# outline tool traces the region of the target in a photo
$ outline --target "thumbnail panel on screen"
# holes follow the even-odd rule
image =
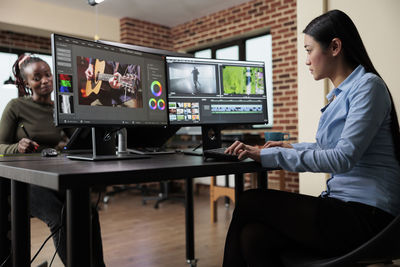
[[[223,95],[262,95],[265,93],[264,68],[260,67],[239,66],[235,66],[224,65],[222,68],[222,79]]]
[[[139,64],[127,64],[120,62],[89,57],[77,56],[76,65],[77,63],[78,87],[80,88],[79,92],[78,101],[80,105],[99,106],[121,107],[134,108],[143,108],[143,101],[141,81],[141,72]]]
[[[191,95],[198,95],[217,94],[217,70],[215,65],[197,64],[191,64],[173,63],[168,65],[169,77],[169,90],[171,95],[182,95],[186,94]]]
[[[200,121],[200,115],[199,102],[177,101],[179,102],[169,102],[169,118],[171,122],[175,122],[173,121],[180,122],[187,122],[189,121],[195,123],[199,123]]]

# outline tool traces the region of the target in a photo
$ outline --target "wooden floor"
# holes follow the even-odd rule
[[[111,267],[170,267],[189,266],[185,260],[186,255],[185,248],[184,208],[183,203],[169,201],[162,203],[158,209],[153,208],[154,201],[149,201],[146,205],[142,205],[142,199],[139,193],[131,191],[113,196],[108,204],[103,206],[100,212],[100,220],[102,231],[104,255],[106,266]],[[198,267],[217,267],[221,266],[224,243],[233,208],[225,208],[223,199],[219,199],[218,216],[218,223],[210,224],[209,196],[207,190],[201,190],[194,200],[195,224],[195,255],[198,260]],[[33,218],[31,222],[32,248],[32,256],[36,252],[49,233],[47,226],[39,220]],[[45,261],[50,261],[55,250],[51,239],[31,266],[36,266]],[[59,267],[63,266],[57,255],[52,267]]]
[[[141,196],[135,191],[114,196],[107,205],[103,206],[99,213],[103,239],[104,255],[106,266],[111,267],[182,267],[189,266],[185,261],[185,241],[184,218],[184,208],[182,203],[168,201],[162,204],[158,210],[153,208],[154,201],[150,201],[147,205],[143,206]],[[199,195],[195,195],[194,203],[195,207],[195,255],[198,260],[198,267],[221,267],[224,242],[233,209],[232,205],[228,210],[224,205],[223,199],[219,199],[218,214],[218,223],[210,224],[209,197],[207,190],[201,190]],[[31,232],[32,256],[49,234],[47,226],[34,217],[31,221]],[[54,247],[51,239],[31,266],[36,266],[45,261],[50,261],[54,253]],[[57,255],[52,267],[62,267],[63,265]],[[394,265],[371,265],[368,267],[400,266],[400,260],[396,260]]]

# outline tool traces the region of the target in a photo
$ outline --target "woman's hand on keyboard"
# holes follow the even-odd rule
[[[250,158],[256,161],[260,162],[260,148],[252,146],[247,145],[239,141],[235,141],[232,145],[225,150],[225,153],[230,154],[237,155],[239,160],[245,159],[246,158]]]

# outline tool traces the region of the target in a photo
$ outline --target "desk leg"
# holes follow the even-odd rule
[[[235,174],[235,204],[236,206],[239,200],[240,196],[244,189],[244,184],[243,177],[244,179],[243,173],[239,173],[241,174]]]
[[[90,188],[81,188],[79,189],[69,189],[66,193],[66,199],[67,203],[66,207],[67,215],[67,267],[74,267],[91,266],[91,258],[92,252],[91,242],[92,238],[90,218]]]
[[[226,196],[224,197],[225,203],[225,207],[227,207],[227,209],[230,205],[230,198]],[[229,175],[225,175],[225,187],[229,188]]]
[[[12,263],[14,267],[30,266],[31,247],[30,236],[30,227],[29,186],[28,184],[12,180],[11,183],[11,223],[12,251]]]
[[[0,266],[8,258],[7,263],[3,267],[7,267],[11,266],[11,260],[9,257],[11,250],[11,243],[8,234],[11,229],[11,227],[9,219],[9,215],[11,211],[9,200],[10,192],[11,194],[10,187],[10,180],[4,178],[0,178]]]
[[[194,222],[193,187],[193,182],[192,178],[187,178],[185,184],[186,189],[185,192],[185,216],[186,238],[186,260],[188,264],[190,264],[191,267],[195,267],[197,264],[197,259],[195,259],[194,236]]]
[[[268,187],[268,175],[267,171],[261,171],[257,173],[257,187],[261,189],[267,189]]]

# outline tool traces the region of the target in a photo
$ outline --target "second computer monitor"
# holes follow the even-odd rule
[[[168,100],[169,120],[170,124],[175,125],[211,125],[219,124],[224,125],[247,124],[268,124],[266,84],[265,77],[265,68],[263,62],[236,61],[224,60],[171,57],[166,58],[167,66]]]

